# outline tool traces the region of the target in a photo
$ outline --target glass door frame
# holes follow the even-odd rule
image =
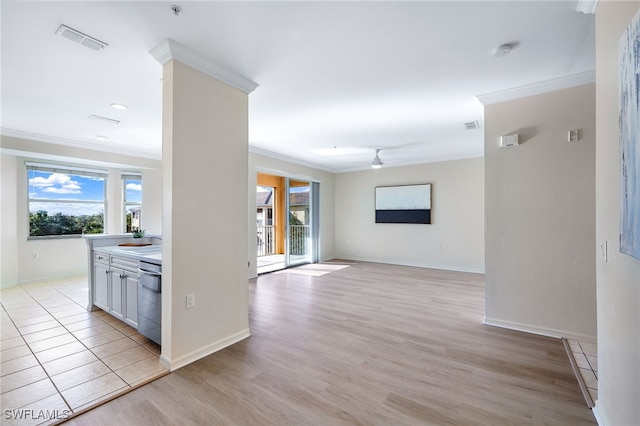
[[[285,205],[285,268],[292,266],[296,266],[308,263],[316,263],[318,260],[318,231],[319,193],[319,183],[306,179],[285,177],[285,192],[286,196]],[[295,181],[308,183],[309,190],[308,207],[309,216],[308,221],[309,230],[307,239],[305,256],[296,259],[292,259],[291,246],[291,225],[290,221],[291,209],[291,180]]]

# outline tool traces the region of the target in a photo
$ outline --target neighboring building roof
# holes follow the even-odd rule
[[[258,207],[273,206],[273,191],[256,191],[256,206]],[[309,205],[309,191],[304,192],[294,192],[290,194],[289,201],[291,206]]]
[[[291,206],[295,206],[308,205],[309,203],[309,193],[310,192],[307,191],[303,192],[298,192],[290,193],[290,196],[289,201]]]
[[[272,197],[273,191],[260,191],[256,193],[256,203],[257,207],[272,206]]]

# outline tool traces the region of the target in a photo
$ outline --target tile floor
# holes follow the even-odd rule
[[[574,359],[591,398],[594,403],[597,399],[598,380],[597,379],[598,374],[597,365],[597,344],[594,343],[568,339],[569,346],[571,350]]]
[[[18,424],[23,425],[51,423],[88,408],[140,384],[168,373],[159,362],[160,347],[140,334],[136,330],[101,310],[90,312],[86,310],[88,295],[87,276],[76,278],[38,282],[0,290],[1,318],[0,351],[0,401],[3,425]]]

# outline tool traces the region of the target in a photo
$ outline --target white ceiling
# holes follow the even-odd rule
[[[577,1],[357,2],[176,2],[131,1],[127,2],[1,2],[2,63],[1,126],[2,134],[157,158],[161,157],[161,67],[148,52],[168,37],[212,61],[260,85],[250,96],[249,141],[251,148],[311,163],[333,172],[367,168],[377,148],[382,149],[380,157],[387,166],[480,156],[483,150],[483,109],[476,96],[591,70],[595,67],[594,16],[576,12]],[[98,53],[54,34],[62,23],[110,44]],[[509,56],[494,58],[492,50],[504,43],[518,43]],[[122,121],[117,125],[99,123],[86,118],[93,113]],[[463,123],[478,120],[480,130],[466,130]],[[177,17],[171,12],[170,4],[179,4],[184,11]],[[110,107],[113,102],[128,105],[129,111],[118,111]],[[96,135],[108,136],[108,141],[97,140]]]

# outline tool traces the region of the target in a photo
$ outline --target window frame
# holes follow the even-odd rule
[[[27,240],[67,239],[72,238],[80,238],[86,234],[81,233],[77,234],[57,234],[41,235],[35,236],[31,235],[31,202],[44,203],[73,204],[83,204],[102,205],[103,226],[102,231],[104,233],[106,229],[108,205],[107,196],[108,192],[107,188],[108,184],[108,171],[103,169],[96,169],[79,166],[51,163],[42,163],[27,161],[25,163],[25,181],[27,189],[26,200],[27,207],[26,212]],[[60,173],[73,176],[90,177],[96,177],[103,180],[103,188],[102,201],[69,199],[55,199],[31,198],[30,171],[36,171],[50,173]]]
[[[142,189],[141,192],[141,198],[140,202],[127,201],[127,191],[126,186],[128,181],[138,181],[142,187],[142,172],[121,172],[122,190],[122,229],[124,233],[129,233],[133,232],[133,226],[131,230],[127,230],[127,213],[128,207],[132,206],[136,206],[140,208],[140,213],[138,229],[142,229],[142,217],[141,213],[142,209]]]

